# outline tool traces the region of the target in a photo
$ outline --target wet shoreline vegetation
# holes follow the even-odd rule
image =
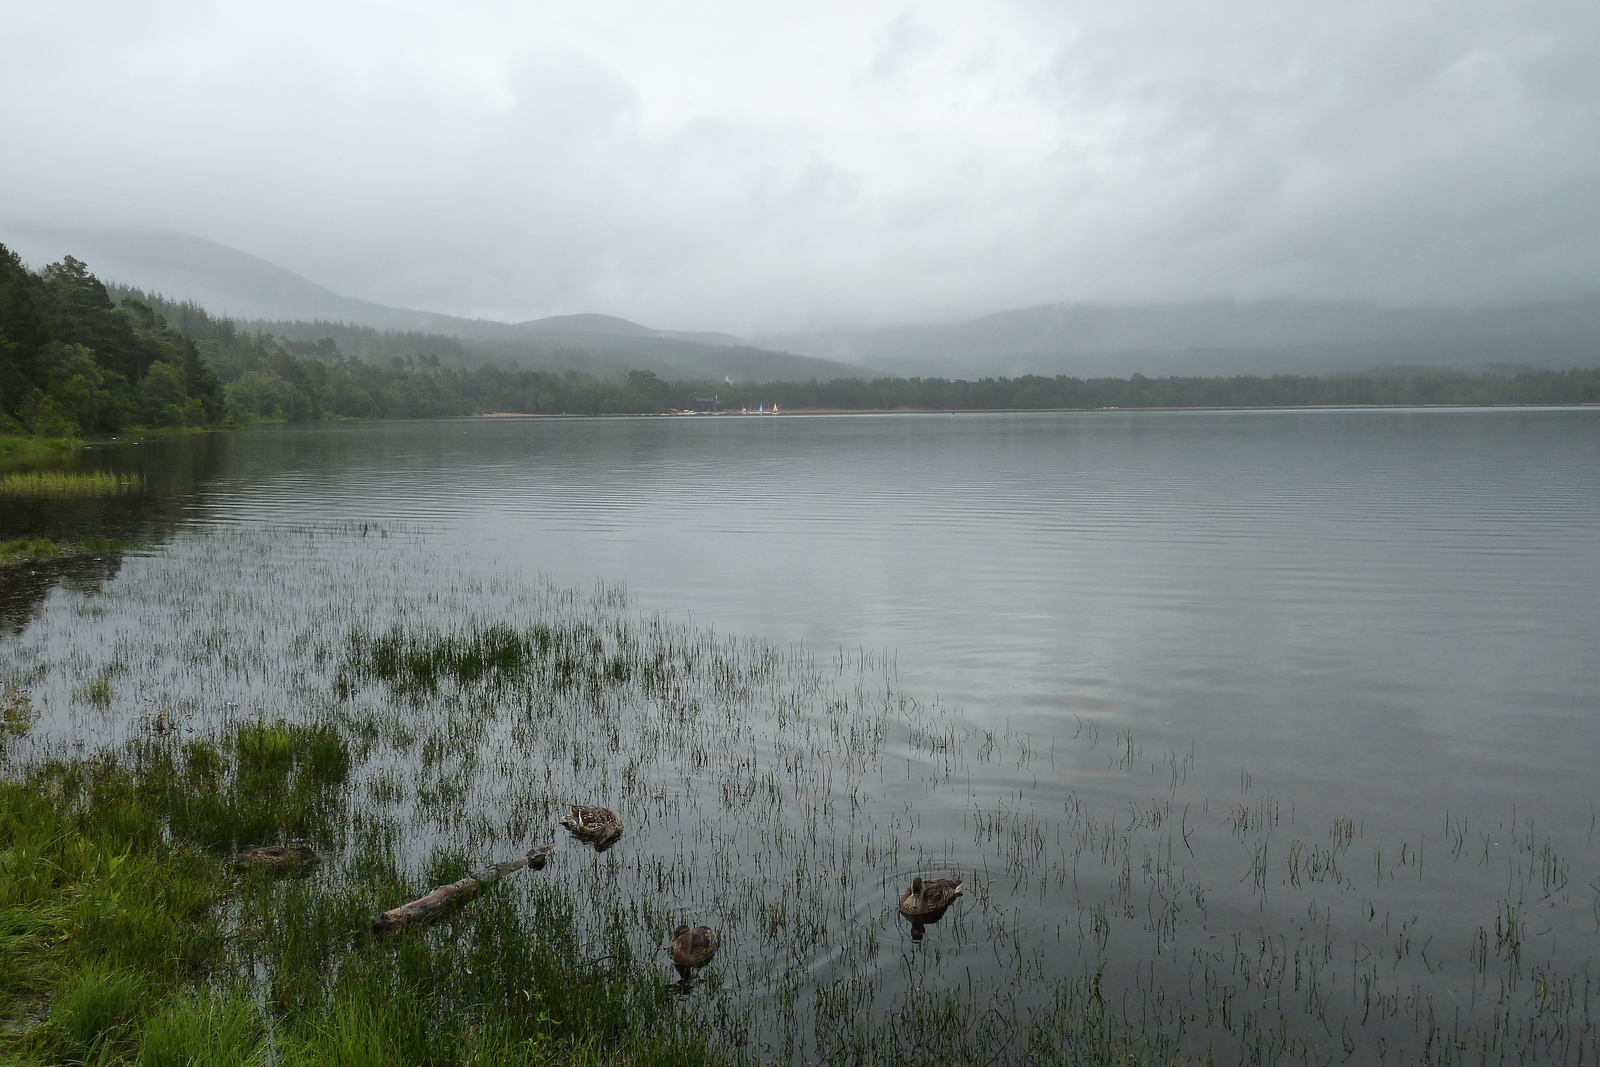
[[[126,553],[162,543],[183,524],[188,510],[205,493],[228,445],[227,434],[176,433],[134,445],[94,445],[52,453],[50,460],[0,468],[0,511],[4,516],[4,530],[0,532],[0,634],[22,629],[53,590],[63,586],[87,595],[119,572]]]
[[[0,496],[43,496],[56,497],[109,495],[140,491],[144,482],[139,473],[120,473],[112,471],[15,471],[0,474]]]
[[[101,538],[77,542],[57,543],[45,538],[19,538],[0,543],[0,567],[57,560],[64,557],[83,556],[98,556],[121,551],[128,547],[127,543],[118,540]]]
[[[1527,817],[1438,812],[1413,836],[1281,800],[1244,771],[1227,787],[1188,751],[1147,751],[1128,728],[1087,719],[1050,740],[977,724],[899,691],[893,657],[865,650],[826,656],[633,614],[619,589],[578,592],[461,577],[428,562],[420,534],[309,528],[224,531],[178,538],[99,595],[56,606],[6,646],[0,817],[0,1063],[589,1063],[1072,1064],[1593,1063],[1598,1038],[1592,836],[1553,833]],[[374,939],[374,915],[545,841],[573,801],[606,803],[628,828],[604,854],[563,841],[543,869],[507,876],[435,925]],[[913,875],[964,877],[968,894],[916,941],[894,904]],[[675,926],[703,922],[718,930],[718,959],[687,990],[676,986],[662,948]],[[292,878],[232,870],[237,849],[272,844],[308,846],[321,858]]]
[[[548,887],[534,887],[518,901],[491,894],[451,918],[439,936],[382,940],[362,931],[375,908],[410,891],[378,829],[342,822],[352,755],[333,727],[245,724],[216,741],[181,741],[157,731],[116,752],[85,759],[48,759],[0,782],[0,994],[7,1002],[0,1034],[0,1053],[17,1063],[247,1064],[608,1063],[689,1064],[709,1061],[702,1043],[675,1027],[669,993],[641,977],[623,944],[601,965],[583,961],[571,924],[572,901]],[[229,857],[238,846],[286,834],[328,851],[351,833],[359,878],[329,894],[312,882],[230,869]]]

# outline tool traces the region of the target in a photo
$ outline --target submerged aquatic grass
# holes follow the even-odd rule
[[[0,495],[27,496],[99,496],[141,491],[144,485],[142,475],[102,471],[85,472],[71,471],[15,471],[0,474]]]
[[[178,543],[97,598],[59,606],[7,648],[10,677],[29,688],[31,734],[13,739],[6,778],[24,815],[0,837],[0,870],[70,871],[8,914],[33,935],[3,940],[13,1008],[0,1059],[271,1056],[279,1063],[671,1062],[1095,1064],[1592,1062],[1600,981],[1589,961],[1600,924],[1582,876],[1596,857],[1527,819],[1451,814],[1404,837],[1341,812],[1308,812],[1245,773],[1209,771],[1194,750],[1146,752],[1130,727],[1087,720],[1048,742],[901,693],[891,657],[866,651],[825,656],[630,613],[625,596],[470,580],[443,571],[411,542],[231,530]],[[602,854],[565,838],[545,869],[507,876],[431,927],[374,939],[375,914],[550,839],[567,803],[606,803],[627,826],[619,844]],[[917,940],[893,904],[914,875],[960,874],[968,894]],[[722,947],[699,981],[679,988],[661,947],[679,922],[714,925]],[[55,1006],[94,958],[96,990],[125,972],[140,990],[132,1016]],[[234,849],[266,843],[311,845],[324,861],[291,877],[231,870]],[[142,909],[161,894],[136,878],[167,871],[185,924],[158,929]],[[104,708],[85,698],[85,684],[119,671]],[[190,962],[144,965],[156,944]],[[103,917],[74,933],[84,899]]]
[[[61,550],[52,540],[41,538],[24,538],[0,542],[0,566],[46,561],[54,559],[61,555]]]
[[[44,538],[20,538],[0,542],[0,567],[19,566],[81,556],[101,556],[124,550],[129,546],[126,541],[115,539],[93,538],[78,542],[66,542],[60,543]]]
[[[604,961],[591,961],[573,920],[579,905],[565,889],[545,884],[487,893],[440,928],[375,940],[369,922],[376,907],[420,891],[415,882],[397,876],[393,842],[369,833],[344,855],[350,872],[330,879],[278,879],[231,869],[231,852],[238,842],[311,833],[328,842],[350,828],[343,788],[353,767],[349,746],[330,724],[248,723],[217,740],[182,739],[169,732],[140,736],[119,752],[12,767],[0,787],[0,1061],[20,1063],[72,1062],[170,1064],[259,1062],[269,1044],[279,1064],[612,1063],[617,1055],[639,1064],[700,1064],[709,1060],[703,1041],[680,1024],[674,997],[617,941]]]

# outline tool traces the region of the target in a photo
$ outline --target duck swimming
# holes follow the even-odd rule
[[[898,907],[901,913],[916,922],[936,921],[957,897],[963,895],[963,880],[943,878],[925,880],[919,876],[914,879],[912,886],[900,896]]]
[[[603,851],[623,835],[623,823],[612,810],[601,806],[575,804],[570,806],[570,814],[561,818],[560,823],[579,839],[594,844],[597,849]]]

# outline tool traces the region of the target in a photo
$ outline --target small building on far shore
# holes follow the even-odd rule
[[[722,412],[725,406],[718,397],[694,397],[690,402],[689,410],[705,413]]]

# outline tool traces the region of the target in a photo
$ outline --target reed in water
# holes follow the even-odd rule
[[[1386,834],[1344,812],[1307,812],[1246,773],[1225,790],[1199,786],[1194,752],[1146,752],[1132,729],[1089,719],[1053,741],[979,724],[900,691],[892,657],[864,650],[827,656],[634,614],[619,589],[581,592],[454,576],[414,541],[243,529],[219,531],[141,563],[138,579],[47,607],[32,636],[8,642],[0,864],[4,1004],[0,1062],[243,1062],[268,1053],[279,1063],[746,1062],[1077,1064],[1205,1062],[1574,1062],[1594,1048],[1597,981],[1567,949],[1593,937],[1588,854],[1526,820],[1450,813],[1424,837]],[[548,841],[575,800],[607,807],[628,832],[603,854],[560,837],[544,868],[496,880],[432,923],[374,939],[373,917]],[[716,930],[716,962],[682,992],[665,946],[686,919]],[[963,891],[916,942],[899,905],[909,884],[959,874]],[[311,850],[320,863],[235,868],[240,851],[266,846]],[[99,700],[84,695],[99,678],[117,679]]]

